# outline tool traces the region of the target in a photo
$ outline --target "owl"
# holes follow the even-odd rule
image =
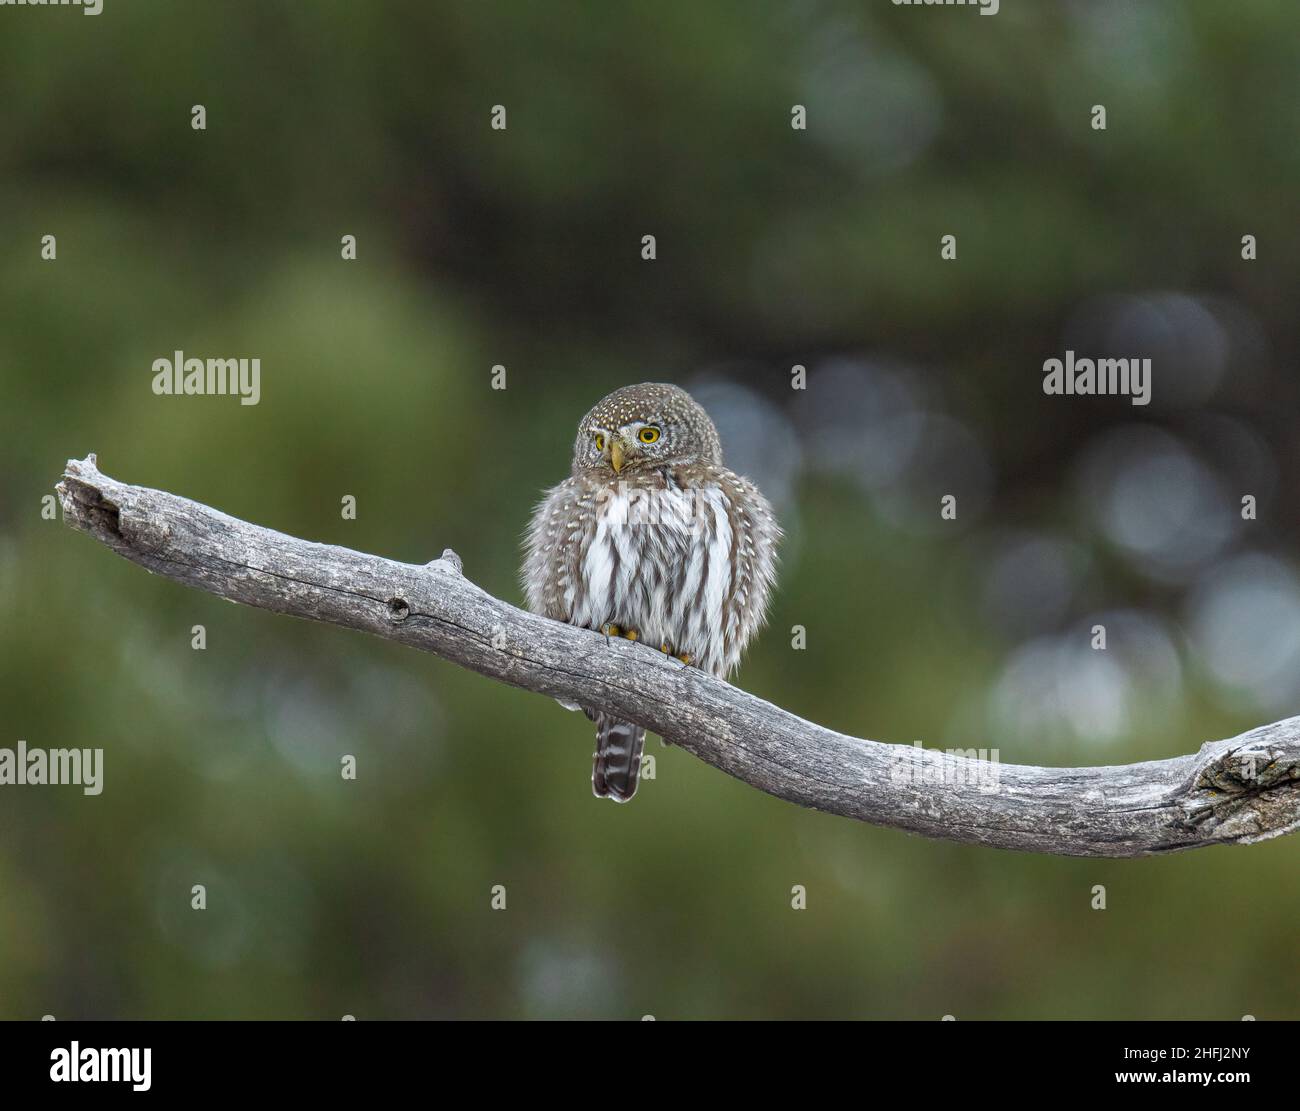
[[[531,517],[521,577],[532,613],[641,642],[718,677],[725,677],[737,666],[746,643],[761,626],[775,577],[776,551],[781,532],[768,502],[753,483],[723,467],[719,434],[706,412],[687,392],[672,384],[646,383],[619,388],[599,402],[579,423],[570,477],[547,492]],[[625,803],[637,790],[645,730],[602,712],[583,708],[597,728],[592,780],[594,795]]]

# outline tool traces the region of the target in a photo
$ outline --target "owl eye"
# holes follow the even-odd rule
[[[652,426],[645,426],[640,431],[638,437],[641,442],[647,444],[654,444],[660,437],[660,430]]]
[[[594,441],[596,450],[602,452],[605,444],[605,438],[603,434],[597,434]]]

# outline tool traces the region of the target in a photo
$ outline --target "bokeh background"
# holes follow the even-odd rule
[[[731,465],[760,481],[789,531],[771,624],[737,678],[741,686],[828,726],[885,741],[999,748],[1004,763],[1105,764],[1171,756],[1300,710],[1298,184],[1300,169],[1300,10],[1288,0],[1004,1],[999,15],[848,0],[739,3],[106,2],[98,18],[73,9],[0,9],[0,671],[4,745],[104,747],[105,792],[16,787],[0,793],[0,1017],[620,1017],[1297,1018],[1300,839],[1125,862],[1053,859],[933,842],[805,811],[767,797],[651,739],[659,773],[626,808],[591,797],[588,723],[546,701],[384,642],[223,603],[143,572],[40,513],[66,459],[95,451],[112,476],[181,493],[278,530],[420,563],[453,546],[477,583],[516,602],[520,535],[541,489],[566,475],[575,420],[608,389],[649,378],[687,385],[717,418]],[[1154,359],[1153,402],[1043,396],[1041,362],[1065,351]],[[262,359],[262,402],[153,396],[151,361],[175,351]],[[958,495],[958,521],[938,519],[942,493]],[[341,781],[341,754],[358,756],[359,780]],[[208,886],[208,910],[189,909],[194,883]],[[492,885],[507,886],[508,910],[490,910]],[[58,261],[39,258],[44,234],[57,235]],[[1108,910],[1090,910],[1093,884],[1107,886]],[[943,234],[957,236],[957,261],[939,258]],[[1241,520],[1242,495],[1258,498],[1258,521]],[[191,105],[207,107],[207,131],[191,130]]]

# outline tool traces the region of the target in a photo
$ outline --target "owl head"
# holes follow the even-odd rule
[[[682,388],[667,383],[644,383],[621,388],[604,397],[580,422],[573,456],[573,474],[603,470],[614,476],[672,464],[703,462],[721,464],[721,446],[716,428],[704,409]]]

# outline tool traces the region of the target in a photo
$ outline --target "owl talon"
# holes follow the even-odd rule
[[[623,636],[630,641],[634,642],[639,639],[639,632],[634,629],[628,629],[623,632]]]
[[[666,642],[662,642],[659,649],[667,656],[671,656],[679,661],[685,666],[689,665],[694,657],[690,654],[686,653],[675,653],[670,645]]]
[[[601,628],[601,632],[607,639],[611,637],[618,637],[623,635],[619,625],[612,623],[606,623]]]

